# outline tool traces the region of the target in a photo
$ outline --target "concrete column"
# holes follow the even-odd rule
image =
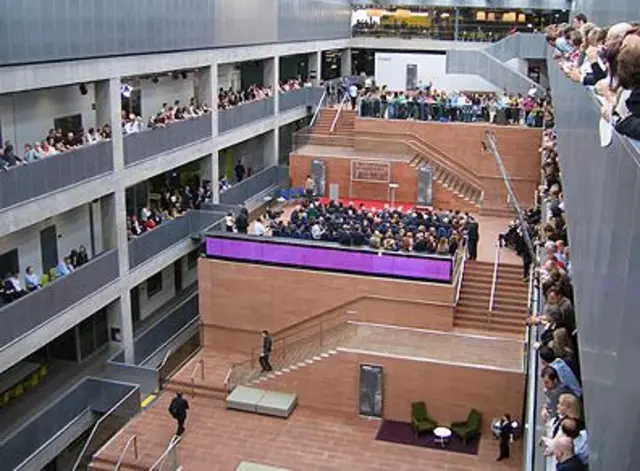
[[[120,343],[123,348],[124,354],[124,362],[132,365],[135,361],[133,335],[133,328],[131,312],[131,301],[129,289],[125,289],[119,298],[107,306],[107,316],[109,320],[109,324],[110,328],[116,328],[120,330]],[[127,318],[129,322],[122,322]]]
[[[322,52],[318,51],[309,55],[308,64],[309,75],[314,85],[318,86],[322,79]]]
[[[120,90],[121,82],[119,78],[112,78],[96,82],[95,87],[95,93],[96,115],[98,125],[110,124],[112,131],[112,137],[114,164],[114,169],[117,170],[124,168],[123,142],[123,137],[121,123],[121,99]]]
[[[213,153],[201,159],[200,166],[200,175],[202,180],[210,180],[212,187],[212,203],[217,204],[219,203],[219,188],[218,184],[219,178],[219,164],[218,151],[214,151]]]
[[[280,64],[279,60],[280,60],[279,56],[275,56],[264,61],[263,76],[264,85],[272,87],[274,99],[275,110],[275,114],[278,115],[279,105],[279,96],[278,87],[280,79],[279,74]]]
[[[344,49],[341,53],[341,76],[343,77],[352,75],[352,53],[351,49]]]
[[[264,163],[265,167],[273,166],[274,165],[278,165],[280,152],[279,149],[280,145],[279,132],[279,127],[276,126],[271,132],[266,133],[264,141]]]
[[[213,110],[212,117],[212,136],[217,136],[218,132],[218,116],[217,112],[218,104],[218,81],[217,64],[210,65],[212,66],[200,68],[195,76],[194,89],[194,95],[197,101],[202,104],[206,103]]]

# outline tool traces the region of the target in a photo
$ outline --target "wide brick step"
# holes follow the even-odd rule
[[[505,319],[511,321],[523,322],[526,317],[523,313],[510,310],[501,309],[501,310],[494,309],[490,314],[487,306],[481,308],[473,306],[458,306],[456,309],[455,318],[472,317],[470,318],[489,317],[496,319]]]
[[[480,322],[473,320],[460,320],[456,319],[454,322],[454,327],[466,329],[481,330],[491,332],[498,332],[516,334],[520,334],[524,332],[524,327],[520,327],[516,326],[499,324],[494,323],[490,324],[486,322]]]

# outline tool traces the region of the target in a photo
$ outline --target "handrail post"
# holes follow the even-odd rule
[[[134,457],[137,462],[138,459],[138,448],[137,439],[137,435],[134,435],[133,442]]]
[[[191,397],[194,398],[195,398],[195,378],[193,377],[191,377]]]
[[[200,359],[201,375],[201,379],[204,383],[205,378],[204,365],[204,359]]]
[[[496,289],[498,273],[499,258],[500,250],[500,244],[498,241],[496,244],[496,250],[494,262],[493,278],[492,283],[490,300],[489,305],[489,312],[492,312],[494,307]]]

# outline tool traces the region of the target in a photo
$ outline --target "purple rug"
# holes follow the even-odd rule
[[[423,433],[417,438],[410,424],[402,422],[384,420],[381,425],[376,436],[376,440],[413,446],[422,447],[464,454],[477,455],[479,447],[480,435],[468,440],[465,445],[460,438],[453,434],[444,447],[438,442],[434,442],[435,436],[431,433]]]

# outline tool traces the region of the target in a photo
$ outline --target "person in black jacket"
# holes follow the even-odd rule
[[[271,355],[272,349],[272,340],[267,330],[263,330],[262,333],[263,343],[262,352],[259,358],[259,362],[263,372],[267,372],[272,371],[272,367],[269,360]]]
[[[249,221],[248,211],[244,208],[242,208],[235,221],[235,225],[238,233],[243,234],[247,234],[248,231]]]
[[[500,450],[499,455],[496,461],[501,461],[510,457],[510,442],[512,437],[513,431],[512,422],[510,414],[505,414],[502,418],[500,424],[500,432],[499,436],[500,444],[499,448]]]
[[[478,223],[474,221],[469,223],[467,235],[468,247],[468,260],[477,260],[477,247],[479,239],[479,230]]]
[[[187,410],[189,409],[189,405],[186,399],[183,398],[182,393],[178,392],[171,402],[169,408],[169,412],[173,418],[177,421],[177,428],[176,435],[180,436],[184,433],[185,429],[184,424],[186,420],[187,414]]]

